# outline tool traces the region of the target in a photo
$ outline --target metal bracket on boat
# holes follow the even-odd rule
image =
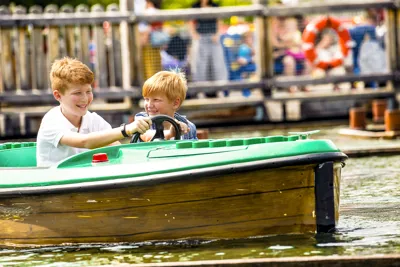
[[[315,134],[320,132],[320,130],[312,130],[314,131],[300,132],[288,132],[288,134],[295,135],[299,135],[301,140],[303,140],[308,139],[308,138],[311,134]]]

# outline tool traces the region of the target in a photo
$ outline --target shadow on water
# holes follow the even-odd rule
[[[278,257],[308,256],[349,255],[368,255],[400,253],[400,169],[399,164],[400,156],[350,158],[342,172],[340,214],[340,220],[336,232],[332,234],[324,234],[284,235],[232,240],[192,241],[186,241],[126,244],[94,244],[75,246],[52,247],[28,249],[0,249],[0,266],[14,266],[18,265],[29,266],[45,265],[50,266],[74,266],[131,263],[150,263],[184,261],[233,259],[248,259]],[[349,144],[331,130],[323,130],[314,139],[332,139],[342,150],[347,146],[374,146],[378,141],[380,145],[392,144],[400,141],[373,140],[357,140]],[[252,132],[255,136],[287,133],[286,129],[269,132]],[[241,136],[236,131],[232,136]],[[302,129],[289,129],[295,132]],[[218,138],[216,135],[210,138]]]

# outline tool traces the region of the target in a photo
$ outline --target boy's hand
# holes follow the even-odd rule
[[[181,133],[181,135],[189,133],[189,129],[188,125],[183,122],[176,120],[175,120],[178,125],[179,125]],[[175,134],[175,129],[171,124],[169,131],[170,129],[170,136],[171,138],[175,136],[176,132]]]
[[[185,134],[189,133],[189,129],[188,125],[183,122],[177,121],[177,120],[175,121],[179,124],[182,136],[184,134]]]
[[[149,117],[136,117],[134,122],[130,123],[131,124],[126,125],[126,128],[127,134],[131,136],[132,135],[137,132],[141,133],[142,134],[149,130],[152,123],[151,118]]]

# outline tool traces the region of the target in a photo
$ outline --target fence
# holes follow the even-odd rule
[[[42,115],[55,103],[51,93],[48,75],[51,64],[55,59],[65,56],[77,57],[92,68],[95,74],[94,92],[99,103],[94,103],[92,109],[118,115],[109,115],[116,126],[122,119],[120,114],[129,114],[136,109],[140,109],[141,92],[140,87],[146,77],[145,67],[150,65],[140,42],[142,34],[139,29],[140,23],[168,22],[184,21],[183,26],[194,18],[228,20],[234,17],[244,18],[249,17],[255,30],[255,66],[249,79],[236,79],[232,69],[228,80],[216,81],[201,81],[189,80],[188,98],[194,98],[199,92],[214,94],[221,91],[239,92],[239,98],[227,98],[193,99],[185,102],[184,109],[236,107],[261,105],[267,109],[267,116],[261,116],[261,120],[284,120],[288,115],[288,111],[284,108],[286,102],[301,101],[320,101],[330,99],[334,101],[342,101],[352,99],[369,99],[379,97],[393,97],[399,89],[400,73],[400,28],[399,1],[388,0],[338,3],[310,3],[293,6],[268,6],[257,0],[251,6],[208,8],[192,8],[181,10],[159,10],[151,14],[135,13],[130,2],[120,0],[120,6],[113,4],[106,7],[95,5],[90,8],[84,5],[75,7],[49,5],[44,8],[33,6],[28,9],[18,6],[11,8],[0,5],[0,136],[34,134]],[[347,72],[341,75],[326,75],[322,77],[316,77],[312,75],[292,76],[278,76],[274,67],[273,18],[287,16],[311,16],[321,14],[329,15],[362,10],[368,8],[380,8],[385,10],[385,26],[387,30],[385,44],[388,66],[387,71],[367,74]],[[286,94],[286,89],[294,85],[303,86],[360,82],[373,82],[383,85],[382,90],[346,91],[306,94]],[[225,59],[229,57],[226,53],[232,52],[227,44],[236,40],[230,34],[227,39],[221,39],[225,52]],[[242,88],[259,89],[249,96],[241,97]],[[152,57],[149,62],[156,62]],[[268,108],[272,104],[273,108]]]

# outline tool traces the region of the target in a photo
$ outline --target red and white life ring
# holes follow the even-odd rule
[[[336,67],[342,65],[344,61],[344,59],[348,54],[353,42],[352,41],[349,31],[344,27],[338,19],[331,17],[324,17],[316,19],[308,24],[303,32],[302,36],[303,46],[303,50],[306,58],[315,66],[319,68],[326,69]],[[339,38],[339,44],[341,53],[337,57],[333,58],[329,61],[319,59],[317,53],[315,49],[315,44],[316,38],[319,33],[326,28],[332,28],[338,34]]]

